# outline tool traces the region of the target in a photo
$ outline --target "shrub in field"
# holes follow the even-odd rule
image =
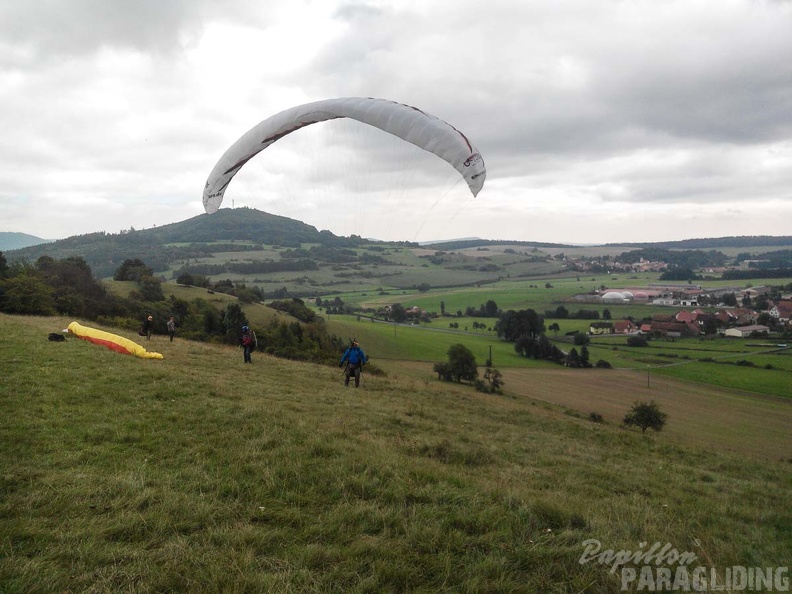
[[[623,422],[625,426],[639,426],[644,433],[649,427],[657,431],[661,431],[667,420],[667,414],[661,411],[658,405],[653,401],[647,403],[636,401],[631,409],[624,417]]]
[[[453,378],[453,373],[450,364],[447,362],[436,362],[433,367],[433,371],[438,374],[438,379],[447,381],[451,381]]]
[[[484,376],[484,382],[482,382],[482,389],[478,391],[482,391],[501,394],[504,383],[501,372],[498,370],[487,367]]]
[[[634,347],[644,347],[648,346],[647,340],[642,336],[630,336],[627,340],[627,345]]]
[[[586,334],[581,332],[577,332],[573,337],[573,343],[579,346],[589,344],[590,338]]]

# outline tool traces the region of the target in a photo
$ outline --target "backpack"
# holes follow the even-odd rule
[[[244,335],[243,334],[242,343],[245,346],[249,346],[254,344],[254,340],[253,335],[252,333],[248,333]]]

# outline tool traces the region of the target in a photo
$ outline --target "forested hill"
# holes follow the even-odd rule
[[[229,251],[254,249],[260,244],[299,248],[302,243],[318,243],[335,246],[344,246],[364,242],[359,238],[344,238],[295,220],[248,208],[222,209],[211,215],[203,214],[181,222],[144,230],[131,230],[116,234],[100,232],[75,236],[49,243],[6,252],[7,260],[21,259],[33,262],[43,255],[58,259],[75,256],[82,257],[98,277],[110,276],[125,259],[138,258],[144,261],[155,271],[166,270],[169,262],[208,255],[217,251]]]
[[[698,238],[674,241],[638,243],[610,243],[604,245],[609,246],[640,248],[683,249],[709,249],[763,247],[786,247],[792,245],[792,236],[732,236],[716,238]]]

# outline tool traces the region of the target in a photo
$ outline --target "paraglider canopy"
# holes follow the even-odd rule
[[[235,142],[219,160],[208,177],[203,194],[203,203],[207,213],[216,213],[222,202],[225,191],[236,173],[254,156],[281,138],[306,126],[316,123],[339,118],[350,118],[383,130],[436,155],[447,162],[463,176],[472,194],[476,196],[483,187],[486,176],[486,168],[481,155],[465,134],[442,120],[419,109],[384,99],[351,97],[324,100],[293,107],[270,117],[256,125]]]

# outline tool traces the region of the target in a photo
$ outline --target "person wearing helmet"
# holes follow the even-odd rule
[[[246,325],[242,327],[242,335],[240,339],[240,343],[243,349],[244,363],[252,363],[251,352],[257,348],[257,341],[255,332]]]
[[[355,376],[355,388],[359,387],[362,367],[368,362],[368,359],[360,347],[357,340],[353,339],[350,345],[343,354],[339,363],[339,367],[343,366],[346,361],[347,365],[345,371],[345,386],[349,385],[351,376]]]

